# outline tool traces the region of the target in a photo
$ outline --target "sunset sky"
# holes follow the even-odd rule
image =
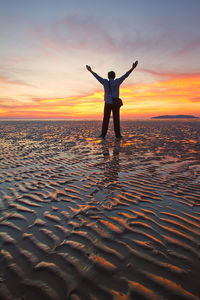
[[[143,118],[164,114],[192,114],[200,117],[200,0],[194,0],[75,0],[0,0],[0,118],[55,118],[78,119],[101,119],[103,107],[103,93],[101,84],[86,70],[85,65],[91,65],[92,69],[105,79],[108,71],[114,70],[118,77],[122,75],[130,68],[135,60],[139,60],[139,65],[121,86],[121,97],[124,103],[121,113],[123,119]]]

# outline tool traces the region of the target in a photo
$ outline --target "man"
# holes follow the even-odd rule
[[[135,61],[132,66],[132,68],[119,78],[115,79],[116,76],[114,71],[112,71],[108,72],[108,80],[101,77],[96,73],[92,70],[90,66],[86,65],[87,70],[92,73],[95,78],[104,86],[104,99],[105,103],[104,108],[104,114],[102,126],[102,131],[100,136],[101,138],[105,138],[107,133],[109,122],[111,111],[112,111],[114,123],[114,129],[116,138],[121,138],[120,125],[120,106],[116,105],[113,104],[113,99],[111,98],[119,98],[119,88],[121,84],[131,73],[136,67],[139,61]]]

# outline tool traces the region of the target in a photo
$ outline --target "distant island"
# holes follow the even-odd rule
[[[200,118],[192,115],[160,115],[162,116],[156,116],[151,118],[154,119],[187,119],[185,118],[193,119]]]

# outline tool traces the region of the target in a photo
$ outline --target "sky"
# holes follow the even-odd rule
[[[124,103],[121,112],[122,119],[148,118],[154,116],[166,114],[191,114],[200,117],[200,12],[200,0],[194,0],[87,0],[0,0],[0,118],[42,118],[88,119],[101,119],[102,115],[104,102],[102,85],[86,70],[85,66],[90,65],[94,71],[105,79],[109,70],[114,70],[118,78],[129,70],[135,60],[139,61],[138,66],[122,84],[120,95]]]

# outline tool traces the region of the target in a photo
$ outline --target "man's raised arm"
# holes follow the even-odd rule
[[[98,81],[103,84],[105,80],[106,79],[104,79],[98,75],[98,74],[94,72],[90,66],[86,65],[86,68]]]
[[[121,83],[126,79],[137,66],[138,65],[138,61],[136,61],[132,64],[132,68],[129,70],[123,75],[119,78],[117,80]]]
[[[128,71],[127,70],[126,74],[130,75],[131,72],[137,67],[138,63],[138,61],[136,61],[132,64],[132,68]]]

